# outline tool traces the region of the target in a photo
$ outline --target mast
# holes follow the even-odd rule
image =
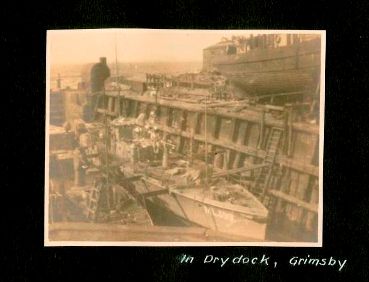
[[[120,89],[118,75],[119,77],[118,64],[117,47],[117,34],[115,31],[115,62],[116,78],[116,83],[118,91],[118,97],[120,94]]]
[[[107,105],[105,105],[104,118],[104,131],[105,154],[105,160],[106,178],[106,184],[108,188],[109,186],[109,165],[108,160],[109,162],[109,156],[108,158],[109,151],[108,147],[109,147],[108,141],[109,135],[108,121],[107,116]],[[105,90],[105,84],[103,90],[103,95],[105,103],[107,103],[106,95]]]

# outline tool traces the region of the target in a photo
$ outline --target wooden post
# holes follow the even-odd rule
[[[112,111],[114,103],[113,99],[114,99],[113,97],[109,97],[107,98],[108,100],[108,105],[106,109],[106,110],[108,113],[112,113],[114,111]]]
[[[188,113],[184,110],[181,111],[181,116],[180,127],[181,131],[185,131],[186,129],[187,114]],[[181,136],[180,135],[179,140],[178,152],[182,152],[184,147],[185,139],[185,138]]]
[[[172,124],[173,116],[173,112],[172,108],[168,107],[167,108],[167,115],[166,124],[169,128]]]
[[[259,138],[257,147],[259,150],[262,146],[264,138],[265,119],[265,113],[264,109],[261,113],[260,126]]]
[[[213,133],[213,137],[216,139],[220,138],[219,137],[220,129],[221,125],[221,121],[222,121],[220,116],[216,116],[214,117],[215,119],[215,124]]]
[[[242,145],[247,145],[248,143],[249,136],[250,126],[249,122],[245,122],[245,127],[246,125],[244,135],[242,142]]]
[[[191,165],[192,165],[193,161],[193,152],[194,148],[193,143],[194,128],[189,129],[191,130],[190,134],[190,138],[189,143],[190,141],[189,148],[189,157],[188,164]]]
[[[122,115],[121,114],[121,100],[119,96],[117,98],[116,96],[115,107],[115,114],[118,116]]]
[[[165,170],[168,166],[168,150],[166,142],[166,133],[163,138],[164,142],[163,143],[163,153],[162,166]]]
[[[150,111],[151,105],[149,103],[145,103],[144,105],[144,109],[143,111],[145,115],[146,120],[150,115]]]
[[[161,115],[162,114],[161,111],[161,107],[158,105],[157,104],[156,111],[156,118],[158,123],[160,123]]]
[[[200,133],[201,127],[201,113],[197,112],[196,111],[193,127],[193,136]],[[198,150],[199,144],[196,140],[193,144],[193,151],[195,154]]]
[[[240,125],[238,120],[234,118],[233,118],[231,122],[232,122],[231,137],[231,141],[233,142],[237,142],[238,137],[239,133],[239,129]]]
[[[287,152],[287,156],[289,156],[290,157],[292,153],[292,137],[293,129],[292,131],[293,123],[292,108],[293,107],[289,106],[288,111],[288,139]]]
[[[139,102],[137,101],[131,100],[133,104],[132,115],[133,113],[132,117],[136,118],[137,117],[139,113],[138,112],[139,106]]]
[[[231,137],[231,141],[234,143],[236,143],[238,138],[239,130],[239,121],[236,119],[234,118],[230,121],[232,122]],[[238,168],[240,160],[241,154],[242,153],[237,152],[233,152],[236,154],[233,163],[233,168]]]

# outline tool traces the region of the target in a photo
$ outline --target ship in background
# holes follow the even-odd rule
[[[203,67],[201,73],[186,73],[178,75],[156,74],[145,74],[141,79],[118,76],[109,78],[103,89],[92,89],[83,84],[76,90],[61,90],[51,94],[51,124],[61,125],[64,121],[83,120],[91,124],[100,124],[102,128],[109,126],[109,137],[104,141],[112,158],[124,167],[125,179],[135,180],[129,190],[146,205],[155,206],[187,221],[223,232],[239,235],[255,240],[316,242],[318,237],[319,173],[319,114],[321,47],[320,35],[270,34],[223,39],[218,43],[203,50]]]
[[[320,52],[321,44],[320,35],[288,34],[265,34],[261,35],[251,35],[247,37],[232,36],[231,38],[224,38],[218,43],[208,47],[203,50],[203,71],[210,71],[215,68],[224,73],[237,73],[276,72],[296,70],[317,70],[320,65]]]

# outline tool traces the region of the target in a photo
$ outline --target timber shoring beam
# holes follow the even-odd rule
[[[219,177],[236,174],[253,170],[259,169],[271,165],[269,164],[259,164],[261,165],[256,165],[252,166],[239,168],[233,169],[224,170],[219,172],[214,173],[212,176],[213,177]]]
[[[302,208],[315,213],[318,213],[318,205],[316,204],[308,203],[293,196],[287,194],[283,192],[272,189],[273,190],[269,190],[267,193],[272,196],[283,200],[287,202],[295,205]]]

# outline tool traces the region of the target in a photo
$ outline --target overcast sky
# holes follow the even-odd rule
[[[51,64],[67,64],[92,63],[98,61],[98,58],[103,56],[107,57],[107,61],[111,63],[115,62],[115,45],[117,50],[116,54],[119,62],[161,62],[176,61],[180,62],[189,61],[202,61],[202,50],[207,47],[220,41],[222,37],[229,37],[233,35],[248,35],[251,31],[205,31],[183,30],[159,30],[137,29],[106,29],[102,30],[68,30],[48,31],[49,57]]]

